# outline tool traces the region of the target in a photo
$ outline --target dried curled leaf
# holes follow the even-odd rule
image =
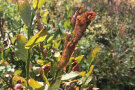
[[[91,22],[92,21],[93,21],[96,15],[96,13],[92,12],[86,12],[76,18],[75,28],[74,31],[74,35],[71,41],[67,43],[67,44],[63,51],[61,59],[59,63],[58,68],[59,69],[63,68],[68,62],[75,48],[75,46],[76,46],[78,42],[81,38],[86,30],[86,29]]]

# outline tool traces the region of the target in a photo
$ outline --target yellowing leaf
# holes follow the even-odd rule
[[[46,1],[47,0],[33,0],[33,6],[34,10],[36,7],[37,9],[42,7]]]
[[[43,68],[42,70],[42,76],[45,82],[49,87],[50,85],[50,84],[45,74]]]
[[[41,88],[44,88],[44,86],[38,82],[31,78],[31,79],[28,80],[29,85],[33,88],[37,89]],[[42,90],[43,89],[41,89],[41,90]]]
[[[44,64],[49,65],[50,63],[50,62],[45,60],[37,60],[37,63],[41,65],[46,65]]]
[[[32,11],[29,3],[28,0],[20,0],[19,5],[19,13],[24,23],[28,26],[30,25],[31,21],[31,13]]]
[[[75,60],[74,56],[73,58],[72,56],[69,60],[68,64],[66,65],[70,65],[71,64],[73,60]]]
[[[80,71],[79,76],[83,76],[87,73],[85,72],[81,72]]]
[[[16,70],[14,73],[14,75],[20,75],[22,72],[22,70]]]
[[[93,71],[94,67],[94,65],[91,65],[89,72],[86,74],[86,77],[89,77]]]
[[[48,17],[49,13],[49,11],[45,11],[45,12],[42,17],[42,22],[45,24],[47,24]]]
[[[77,63],[80,63],[84,56],[85,55],[82,55],[75,58],[76,61],[77,59]]]
[[[91,55],[92,55],[92,58],[95,58],[97,53],[100,52],[100,47],[98,46],[94,48]]]
[[[17,42],[16,49],[17,47],[16,53],[17,57],[21,60],[25,62],[27,59],[27,50],[25,49],[25,45],[27,41],[26,37],[21,34],[17,34]]]
[[[12,78],[12,83],[13,87],[16,83],[17,84],[18,81],[20,81],[22,85],[26,86],[26,81],[23,77],[16,75]]]
[[[38,44],[39,43],[43,41],[44,41],[44,40],[46,36],[47,31],[44,29],[42,30],[35,35],[26,43],[25,48],[28,49],[32,48]]]

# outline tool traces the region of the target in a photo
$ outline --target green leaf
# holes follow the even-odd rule
[[[54,47],[57,48],[59,48],[61,41],[60,37],[59,39],[58,37],[57,39],[54,43]]]
[[[85,76],[86,72],[82,71],[84,72],[80,72],[79,75],[80,76]]]
[[[76,58],[72,57],[68,60],[70,61],[66,64],[69,65],[68,74],[72,69],[72,64],[73,60],[76,60],[74,59]]]
[[[93,71],[94,67],[94,65],[91,65],[89,72],[86,74],[86,77],[89,77]]]
[[[61,82],[61,77],[58,77],[55,82],[56,83],[54,83],[50,86],[48,90],[58,90],[60,86]]]
[[[75,60],[77,60],[78,65],[82,60],[84,56],[85,55],[82,55],[75,58]]]
[[[37,60],[37,63],[41,65],[43,65],[48,64],[46,65],[50,64],[50,62],[46,60]]]
[[[20,16],[25,24],[28,26],[30,25],[31,21],[31,13],[32,11],[28,0],[24,0],[24,2],[19,2],[19,12]]]
[[[24,86],[26,86],[26,81],[23,77],[16,75],[12,78],[12,85],[13,85],[17,84],[18,81],[21,81],[21,84]]]
[[[54,36],[50,36],[47,41],[48,44],[52,42]]]
[[[93,64],[94,58],[96,58],[96,55],[99,51],[100,53],[100,46],[96,46],[92,51],[93,52],[89,55],[88,60],[88,62],[91,66],[92,62]]]
[[[53,75],[55,75],[57,71],[57,69],[56,69],[58,65],[57,62],[53,62],[55,63],[51,64],[50,74]]]
[[[65,21],[64,24],[65,29],[69,29],[71,24],[70,19],[69,19]]]
[[[50,84],[45,74],[43,68],[42,70],[42,76],[45,82],[49,87],[50,85]]]
[[[43,41],[45,41],[43,40],[47,37],[46,36],[47,31],[44,29],[42,30],[35,35],[26,43],[25,47],[26,49],[30,49],[37,45],[39,43]]]
[[[14,73],[14,75],[20,75],[22,72],[22,70],[16,70]]]
[[[11,38],[12,45],[13,44],[14,44],[17,38],[18,37],[15,37]]]
[[[40,89],[41,90],[45,87],[43,85],[31,78],[31,80],[30,78],[28,82],[31,87],[35,89]]]
[[[87,86],[92,79],[92,76],[89,76],[85,82],[85,86],[86,84]]]
[[[74,78],[78,76],[79,76],[79,74],[80,72],[75,71],[77,72],[72,72],[71,70],[71,72],[64,75],[63,74],[61,80],[69,80]]]
[[[10,48],[6,49],[8,50],[3,51],[3,55],[2,55],[4,60],[8,60],[6,59],[11,56],[10,53]]]
[[[48,17],[49,13],[49,11],[45,11],[45,12],[42,17],[42,19],[41,19],[44,24],[47,24]]]
[[[34,73],[37,74],[39,74],[40,68],[41,67],[37,67],[33,66],[32,68]]]
[[[17,57],[21,60],[25,62],[26,62],[27,58],[27,50],[25,49],[25,45],[27,41],[26,37],[20,34],[17,34],[17,44],[16,49],[17,47],[16,53]]]
[[[37,9],[42,7],[46,1],[47,0],[33,0],[33,6],[34,10],[36,7]]]

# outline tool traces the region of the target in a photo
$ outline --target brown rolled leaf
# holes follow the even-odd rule
[[[74,51],[75,47],[76,46],[78,42],[81,38],[86,30],[86,29],[91,22],[92,21],[93,21],[96,15],[96,13],[92,12],[84,12],[86,13],[81,14],[83,15],[77,16],[75,25],[74,34],[74,35],[71,41],[67,43],[66,45],[67,42],[64,43],[66,44],[65,47],[63,51],[61,59],[59,63],[58,68],[59,69],[63,68],[68,62],[71,56]]]

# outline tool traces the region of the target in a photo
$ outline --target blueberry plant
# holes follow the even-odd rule
[[[5,89],[13,89],[17,90],[20,89],[29,90],[33,89],[42,90],[80,90],[84,89],[88,90],[97,87],[104,90],[130,90],[134,89],[135,81],[134,73],[135,63],[134,59],[135,54],[134,23],[134,10],[135,8],[132,0],[118,0],[118,3],[111,0],[46,0],[4,0],[0,2],[0,56],[0,88]]]

